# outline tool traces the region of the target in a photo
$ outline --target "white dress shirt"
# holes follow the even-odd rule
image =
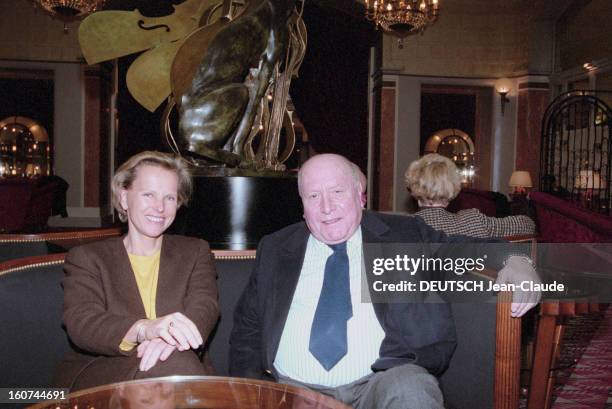
[[[377,319],[372,304],[361,300],[361,274],[363,259],[361,229],[358,229],[347,242],[347,251],[349,262],[350,288],[353,316],[347,323],[347,353],[328,373],[309,351],[310,332],[323,283],[326,260],[333,252],[330,247],[310,235],[300,275],[273,365],[279,374],[301,382],[333,387],[350,383],[372,372],[370,367],[379,356],[380,346],[385,334]]]

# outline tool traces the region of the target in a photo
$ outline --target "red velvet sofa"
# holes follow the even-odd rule
[[[450,202],[447,210],[454,213],[464,209],[476,208],[482,213],[490,217],[504,217],[510,215],[510,209],[507,198],[502,194],[497,192],[487,191],[470,188],[462,188],[457,197]]]
[[[568,288],[573,289],[580,288],[584,297],[610,287],[612,278],[610,271],[612,264],[612,254],[608,243],[612,243],[612,217],[600,214],[584,209],[569,201],[561,199],[549,194],[540,192],[532,192],[530,196],[531,202],[535,208],[539,234],[538,241],[542,243],[554,243],[550,245],[538,245],[538,263],[541,273],[552,278],[569,282]],[[609,298],[608,294],[603,298]]]
[[[53,202],[57,191],[58,182],[45,180],[14,178],[9,178],[0,180],[0,232],[8,233],[30,231],[38,231],[46,227],[48,219],[51,214]]]
[[[57,364],[71,347],[62,325],[62,311],[63,295],[61,285],[64,254],[51,254],[0,263],[0,318],[3,334],[11,334],[0,338],[0,388],[17,388],[50,387]],[[463,302],[452,304],[457,333],[458,345],[448,368],[440,380],[448,409],[467,409],[517,408],[519,399],[520,351],[520,337],[521,319],[510,318],[510,303],[484,297],[486,302]],[[248,251],[214,251],[218,280],[220,321],[206,345],[217,375],[228,376],[229,341],[235,306],[250,277],[256,252]],[[26,404],[14,404],[10,409],[20,409]],[[508,293],[499,293],[496,297],[507,297]],[[290,406],[279,403],[279,407],[285,408]],[[321,407],[315,404],[307,407]]]
[[[538,229],[541,242],[550,243],[612,243],[612,217],[596,213],[579,207],[571,202],[561,199],[549,194],[540,192],[531,192],[530,199],[536,210]]]

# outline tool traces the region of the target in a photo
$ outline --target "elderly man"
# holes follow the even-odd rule
[[[443,408],[443,398],[435,375],[441,374],[447,366],[456,345],[456,337],[449,305],[444,303],[361,303],[361,270],[364,257],[362,243],[441,243],[450,241],[445,235],[428,227],[420,218],[379,214],[363,210],[362,184],[353,164],[339,155],[324,154],[313,157],[304,164],[298,175],[298,189],[303,202],[305,223],[297,223],[263,238],[259,245],[254,271],[236,309],[231,339],[230,372],[233,376],[259,378],[266,374],[282,382],[310,388],[334,397],[358,409]],[[506,275],[511,268],[527,270],[527,274],[536,274],[530,264],[517,257],[513,257],[499,275]],[[533,305],[516,303],[512,307],[513,315],[521,315]]]

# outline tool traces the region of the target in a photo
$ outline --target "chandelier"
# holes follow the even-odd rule
[[[366,4],[366,10],[365,17],[369,20],[374,22],[386,32],[401,39],[412,33],[423,32],[427,25],[432,23],[438,18],[440,9],[438,0],[365,0]]]
[[[33,0],[37,6],[55,18],[57,18],[65,22],[68,22],[80,19],[96,11],[102,7],[107,0]]]

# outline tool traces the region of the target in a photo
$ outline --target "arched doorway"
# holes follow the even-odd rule
[[[595,95],[598,91],[587,91],[577,90],[561,94],[550,104],[545,113],[542,124],[542,137],[540,171],[540,190],[572,201],[590,210],[604,214],[609,214],[612,207],[612,110],[604,101]]]

